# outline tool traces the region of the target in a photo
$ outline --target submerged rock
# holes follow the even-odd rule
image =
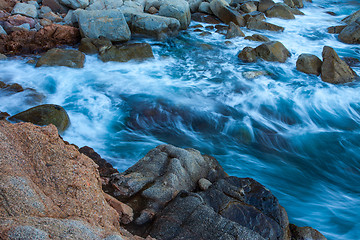
[[[147,59],[151,58],[155,58],[154,57],[151,46],[147,43],[135,43],[133,44],[127,44],[120,46],[113,46],[107,49],[102,52],[100,52],[100,59],[104,62],[113,61],[122,62],[126,62],[132,60],[138,60],[138,61]]]
[[[320,75],[321,71],[322,62],[317,56],[310,54],[301,54],[298,58],[296,64],[296,66],[297,70],[308,74]]]
[[[272,42],[267,42],[255,48],[255,51],[258,57],[262,58],[264,60],[269,61],[280,62],[282,63],[286,61],[291,54],[290,53],[281,42],[271,41]]]
[[[326,46],[325,46],[322,53],[323,59],[323,63],[321,69],[321,79],[325,82],[336,84],[338,84],[350,82],[354,80],[358,77],[354,71],[342,60],[339,57],[333,48]]]
[[[52,124],[56,126],[59,132],[62,132],[66,130],[70,124],[70,120],[68,115],[66,111],[60,106],[51,104],[46,104],[44,105],[40,105],[29,109],[23,112],[21,112],[9,118],[9,120],[14,121],[19,121],[30,122],[34,124],[42,126]]]
[[[64,66],[74,68],[81,68],[84,66],[85,56],[82,52],[76,50],[56,49],[51,49],[42,56],[41,57],[36,64],[36,67],[47,66]]]

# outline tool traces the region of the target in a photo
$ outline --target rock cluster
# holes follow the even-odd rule
[[[343,25],[337,26],[333,26],[328,28],[328,32],[334,34],[339,34],[338,37],[340,41],[349,44],[360,44],[360,10],[358,10],[345,18],[341,21],[345,24]]]

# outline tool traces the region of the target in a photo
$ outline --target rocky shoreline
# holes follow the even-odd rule
[[[151,151],[125,172],[120,173],[89,147],[79,148],[62,140],[55,126],[51,125],[42,127],[27,123],[10,123],[5,120],[0,120],[1,202],[1,212],[0,235],[2,239],[102,239],[106,240],[125,239],[281,239],[326,239],[321,233],[309,227],[300,227],[290,224],[285,210],[271,192],[253,179],[232,177],[226,174],[215,158],[205,155],[194,149],[183,149],[168,145],[161,145]]]

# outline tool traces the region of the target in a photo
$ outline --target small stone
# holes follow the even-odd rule
[[[40,20],[40,25],[46,27],[44,26],[48,26],[52,24],[52,21],[48,19],[45,18]]]
[[[49,20],[53,22],[62,22],[63,19],[59,16],[52,12],[47,12],[49,13],[45,13],[41,15],[41,17]]]
[[[200,180],[199,178],[198,184],[199,186],[202,191],[206,191],[212,184],[208,179],[202,178]]]

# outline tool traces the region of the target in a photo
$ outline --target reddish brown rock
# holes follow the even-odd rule
[[[34,28],[36,23],[34,19],[32,18],[20,15],[14,15],[9,17],[8,16],[7,22],[14,26],[18,26],[27,23],[30,25],[30,28]]]
[[[9,54],[34,54],[47,51],[52,48],[62,45],[74,45],[80,41],[80,34],[78,29],[73,27],[55,24],[52,24],[41,29],[37,32],[29,31],[20,31],[14,32],[9,35],[0,35],[0,53]]]
[[[16,3],[16,1],[14,0],[0,0],[0,10],[5,10],[3,11],[11,12]]]

